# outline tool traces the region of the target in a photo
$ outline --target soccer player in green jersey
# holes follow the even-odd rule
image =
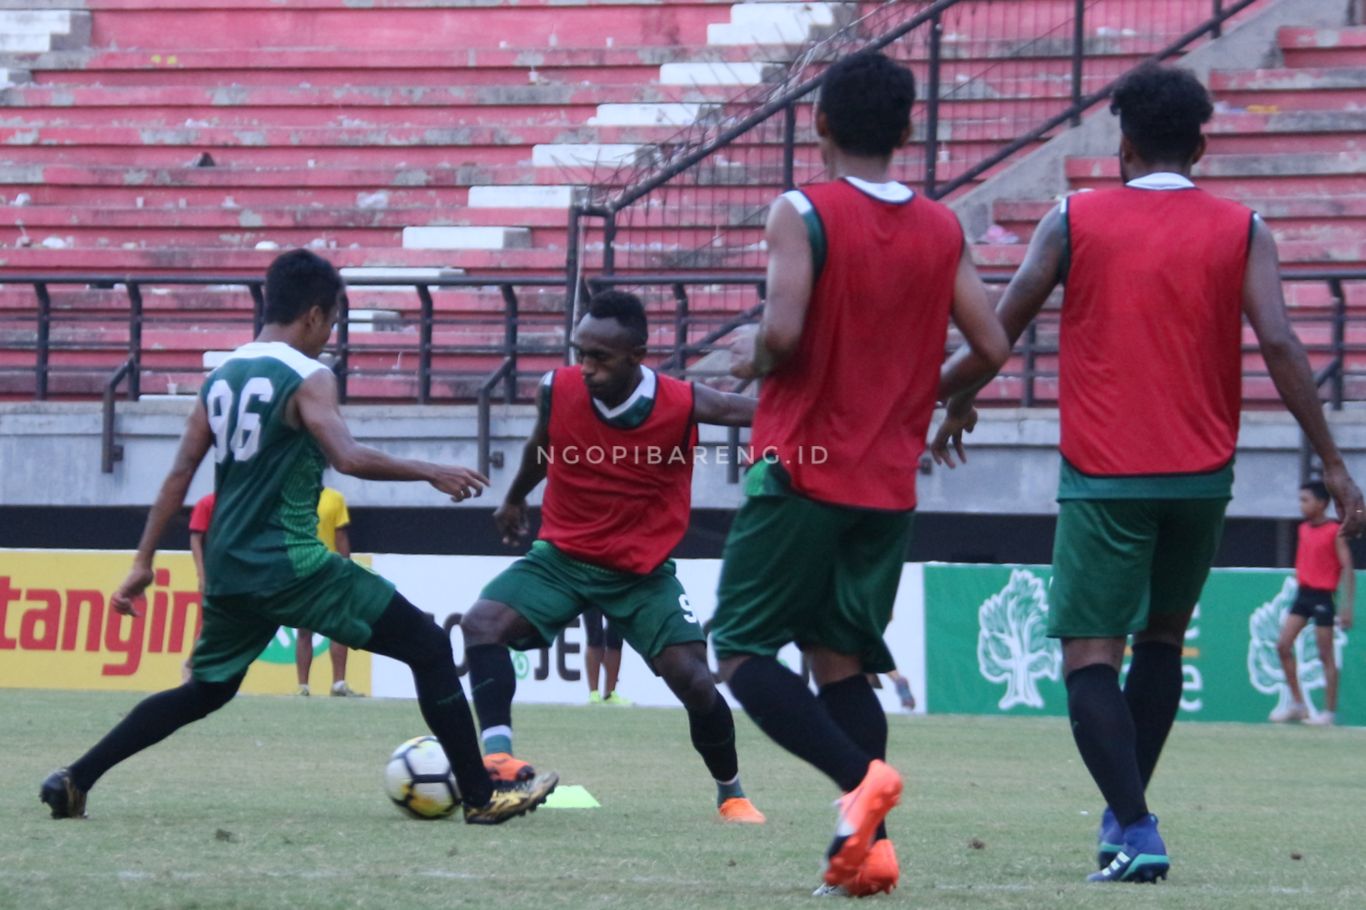
[[[166,525],[182,506],[190,483],[203,458],[213,450],[217,499],[213,529],[206,546],[202,633],[194,653],[191,679],[182,686],[147,697],[84,756],[46,778],[39,794],[55,818],[83,817],[88,790],[113,766],[229,703],[250,666],[283,625],[313,629],[333,640],[405,662],[413,672],[421,712],[451,761],[468,823],[498,824],[544,803],[558,779],[552,772],[495,792],[487,775],[447,634],[381,577],[329,551],[317,536],[317,509],[325,465],[364,480],[425,481],[457,502],[478,495],[488,480],[473,470],[393,457],[355,442],[339,409],[335,376],[317,358],[328,344],[345,286],[332,264],[310,252],[296,249],[275,259],[265,277],[266,322],[256,340],[238,349],[207,378],[183,435],[173,465],[150,512],[131,572],[110,599],[114,610],[136,616],[143,607],[142,594],[153,579],[153,559]]]

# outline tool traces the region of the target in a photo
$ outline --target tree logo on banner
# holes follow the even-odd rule
[[[1046,637],[1048,609],[1047,595],[1042,581],[1028,570],[1014,569],[1005,588],[988,598],[979,608],[979,632],[977,653],[980,671],[988,682],[1007,684],[1006,692],[999,702],[1000,710],[1007,710],[1020,705],[1038,709],[1046,705],[1035,681],[1041,679],[1059,680],[1061,672],[1061,650],[1057,641]]]
[[[1248,658],[1250,684],[1260,693],[1277,696],[1276,711],[1289,707],[1290,695],[1284,671],[1277,652],[1277,643],[1282,627],[1298,593],[1296,579],[1288,577],[1276,597],[1255,610],[1249,621],[1250,640]],[[1314,626],[1310,623],[1296,639],[1294,649],[1299,683],[1308,703],[1309,693],[1326,685],[1317,645]],[[1337,662],[1341,666],[1342,652],[1347,642],[1347,634],[1340,628],[1335,628],[1333,642]]]

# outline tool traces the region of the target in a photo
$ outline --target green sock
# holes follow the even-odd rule
[[[486,732],[483,736],[484,751],[486,755],[501,753],[512,754],[512,741],[510,733],[490,733]]]
[[[718,807],[728,800],[735,798],[744,798],[745,794],[741,785],[739,775],[730,782],[717,782],[717,789],[718,793],[717,802]]]

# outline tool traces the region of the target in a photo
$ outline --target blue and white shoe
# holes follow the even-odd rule
[[[1166,878],[1170,868],[1170,863],[1165,845],[1157,829],[1158,821],[1156,815],[1149,815],[1124,829],[1121,846],[1114,858],[1105,868],[1088,876],[1088,882],[1143,882],[1152,883]]]
[[[1103,870],[1112,863],[1122,848],[1123,830],[1117,821],[1112,809],[1107,806],[1103,813],[1098,833],[1097,854],[1097,868]]]

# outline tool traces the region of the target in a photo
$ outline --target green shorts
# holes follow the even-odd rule
[[[1190,612],[1198,601],[1220,542],[1228,499],[1126,499],[1062,501],[1055,535],[1048,635],[1057,638],[1104,638],[1123,637],[1146,629],[1153,614]]]
[[[482,591],[479,598],[504,604],[527,620],[537,631],[536,636],[511,643],[514,649],[525,650],[547,646],[586,609],[596,606],[620,630],[625,641],[650,662],[669,646],[706,641],[670,559],[645,576],[590,565],[569,557],[546,541],[535,541],[529,553],[491,581]]]
[[[281,626],[304,628],[351,647],[365,647],[371,636],[373,626],[395,596],[394,584],[349,560],[333,554],[320,570],[271,595],[239,595],[206,597],[203,606],[203,628],[192,658],[193,678],[203,682],[224,682],[245,673],[252,662],[263,652]]]
[[[882,673],[896,668],[883,636],[891,616],[911,534],[913,512],[884,512],[817,502],[792,491],[783,472],[762,461],[751,469],[746,481],[748,498],[737,514],[724,549],[716,613],[710,630],[718,659],[749,655],[772,656],[791,641],[803,647],[815,645],[860,658],[865,672]]]

